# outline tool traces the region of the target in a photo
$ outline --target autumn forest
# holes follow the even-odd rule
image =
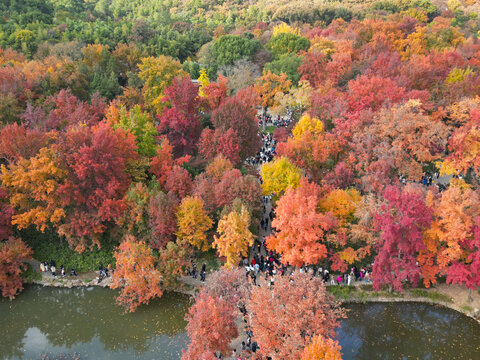
[[[397,293],[414,288],[428,289],[439,284],[456,284],[475,293],[480,287],[480,5],[471,0],[302,1],[170,0],[2,0],[0,8],[0,294],[11,299],[19,294],[37,262],[55,260],[80,272],[96,271],[100,265],[112,267],[112,288],[119,289],[117,301],[128,313],[183,285],[194,264],[208,263],[206,283],[201,285],[187,316],[190,342],[182,360],[214,359],[231,354],[231,341],[240,336],[237,320],[248,322],[249,336],[260,349],[244,353],[240,359],[342,359],[335,330],[346,313],[327,289],[330,280],[315,275],[319,268],[329,271],[332,279],[357,269],[366,269],[374,291]],[[260,257],[269,263],[257,286],[244,267]]]

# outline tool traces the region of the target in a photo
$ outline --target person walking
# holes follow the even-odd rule
[[[197,279],[197,265],[194,263],[192,267],[192,277],[193,279]]]
[[[201,279],[199,279],[203,282],[205,282],[206,276],[206,266],[205,262],[202,266],[202,268],[200,274]]]

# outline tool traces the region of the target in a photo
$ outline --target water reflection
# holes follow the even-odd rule
[[[145,307],[140,307],[134,314],[124,314],[123,310],[114,303],[114,291],[95,288],[92,292],[85,288],[67,289],[44,288],[32,286],[27,288],[15,301],[0,300],[0,317],[2,326],[0,328],[0,358],[38,357],[41,352],[70,353],[77,351],[82,355],[92,353],[96,359],[102,352],[102,358],[108,358],[107,353],[115,354],[114,358],[121,358],[123,353],[127,359],[129,354],[141,354],[147,352],[166,352],[164,359],[177,359],[179,352],[186,340],[184,315],[189,305],[188,297],[176,294],[165,294],[163,298]]]
[[[349,318],[342,321],[342,326],[338,333],[345,360],[350,359],[360,360],[373,358],[378,359],[480,359],[480,327],[475,321],[449,309],[418,303],[393,303],[387,304],[376,303],[372,304],[353,304],[346,307],[350,309]]]
[[[187,340],[184,317],[189,305],[188,297],[176,294],[169,294],[147,306],[141,306],[134,314],[125,314],[114,302],[115,292],[107,289],[60,289],[36,287],[29,287],[14,301],[0,299],[0,359],[39,359],[42,354],[48,354],[48,359],[159,359],[168,360],[179,359],[181,350]],[[400,359],[480,359],[480,326],[474,321],[448,309],[417,303],[406,303],[388,304],[375,303],[366,305],[354,304],[347,306],[350,310],[338,333],[345,360]],[[60,358],[60,354],[68,355]]]

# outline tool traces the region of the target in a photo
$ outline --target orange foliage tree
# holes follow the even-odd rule
[[[271,107],[275,105],[275,95],[278,93],[287,93],[291,85],[291,81],[287,77],[285,73],[278,75],[272,73],[269,70],[266,74],[265,72],[262,77],[258,79],[257,83],[255,85],[255,89],[257,93],[261,98],[261,104],[264,108]]]
[[[472,238],[475,224],[476,217],[480,214],[480,195],[462,180],[457,180],[453,179],[448,189],[440,194],[437,199],[433,202],[434,214],[434,219],[430,228],[426,233],[424,240],[426,246],[425,250],[419,253],[418,259],[421,266],[424,279],[424,284],[428,287],[430,283],[435,284],[437,275],[445,275],[450,265],[464,258],[464,249],[462,244]]]
[[[390,157],[393,169],[413,180],[419,180],[422,175],[422,165],[440,158],[445,150],[449,131],[443,122],[429,117],[422,111],[420,101],[411,100],[404,104],[380,111],[375,117],[372,125],[368,127],[361,133],[356,134],[354,141],[359,144],[356,148],[360,154],[361,166],[365,168],[369,166],[362,161],[367,160],[370,164]]]
[[[324,131],[323,123],[318,119],[312,118],[307,114],[302,116],[293,130],[293,136],[283,143],[279,143],[277,152],[281,156],[285,156],[292,160],[293,163],[299,167],[306,170],[310,177],[316,180],[320,180],[330,169],[333,162],[337,159],[341,149],[340,144],[333,135]]]
[[[325,338],[317,335],[313,337],[308,346],[304,348],[304,350],[301,356],[301,360],[342,360],[341,348],[337,341],[329,338]]]
[[[230,350],[230,342],[238,336],[237,324],[235,324],[234,307],[222,298],[215,298],[201,293],[194,304],[190,309],[185,319],[188,321],[187,332],[191,340],[188,350],[183,352],[182,360],[196,360],[204,358],[205,354],[217,351],[226,355]]]
[[[466,124],[455,130],[450,139],[449,140],[449,147],[454,151],[448,158],[459,171],[465,172],[471,169],[480,177],[480,110],[474,108],[470,115],[470,119]]]
[[[47,145],[49,141],[53,137],[53,133],[45,133],[36,129],[28,129],[23,125],[19,125],[16,123],[15,123],[4,126],[0,131],[0,158],[3,158],[10,163],[14,163],[20,160],[20,158],[28,159],[38,154],[39,150]]]
[[[2,180],[3,184],[10,192],[10,202],[12,206],[16,208],[17,212],[12,218],[12,224],[16,225],[20,229],[35,225],[37,229],[43,232],[49,224],[59,225],[66,215],[61,202],[61,197],[58,191],[60,187],[64,182],[66,177],[66,172],[60,167],[58,155],[58,148],[55,146],[46,148],[42,148],[38,155],[27,160],[22,158],[15,164],[11,164],[8,169],[2,165]]]
[[[163,188],[167,181],[169,175],[172,171],[175,165],[180,166],[189,160],[191,156],[185,156],[174,160],[173,151],[173,147],[169,141],[166,137],[162,137],[156,151],[156,155],[152,159],[150,167],[150,172],[154,174],[157,180]]]
[[[282,261],[298,267],[308,264],[316,264],[327,256],[327,248],[325,244],[325,238],[326,232],[332,228],[332,217],[321,213],[317,207],[321,197],[319,186],[303,178],[297,190],[289,187],[285,193],[280,199],[277,204],[276,211],[276,217],[272,222],[272,227],[276,229],[273,234],[267,238],[267,244],[268,248],[282,255]]]
[[[15,212],[12,206],[8,202],[8,193],[4,188],[0,186],[0,241],[8,239],[12,231],[12,226],[11,219]]]
[[[247,308],[249,315],[249,324],[252,329],[254,340],[260,345],[259,354],[264,357],[269,357],[273,360],[300,359],[305,348],[313,337],[318,336],[332,339],[335,335],[335,328],[339,326],[338,320],[345,316],[345,312],[327,291],[321,279],[305,274],[296,273],[291,277],[277,277],[274,287],[253,287],[250,298],[247,302]]]
[[[151,299],[162,296],[163,292],[161,286],[161,275],[155,266],[157,260],[153,253],[152,249],[144,242],[137,242],[133,236],[127,235],[114,254],[116,261],[116,268],[113,277],[113,281],[111,288],[115,289],[120,288],[120,294],[117,298],[117,303],[125,307],[125,310],[133,313],[140,304],[147,304]]]
[[[209,84],[202,88],[202,92],[204,93],[205,97],[205,101],[209,110],[215,110],[220,104],[227,96],[228,87],[227,85],[228,79],[220,74],[218,77],[217,82],[210,82]]]

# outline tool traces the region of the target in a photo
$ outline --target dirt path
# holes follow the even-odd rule
[[[99,275],[95,271],[77,273],[77,276],[70,276],[70,269],[65,269],[66,276],[62,277],[60,272],[60,268],[57,269],[55,278],[51,272],[40,272],[40,262],[34,259],[28,262],[32,267],[34,271],[41,275],[41,279],[32,281],[35,284],[54,287],[64,287],[69,288],[83,286],[93,286],[110,287],[112,280],[111,276],[106,278],[99,282],[97,279]]]

